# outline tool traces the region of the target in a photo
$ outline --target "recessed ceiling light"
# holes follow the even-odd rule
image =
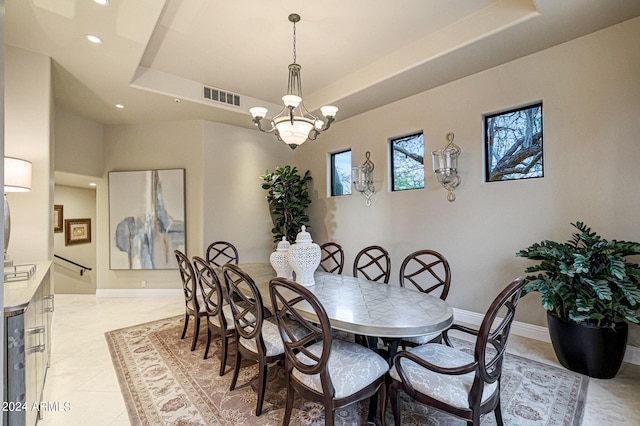
[[[115,104],[115,107],[121,109],[125,108],[124,107],[124,105],[120,104]]]
[[[102,39],[96,35],[88,34],[84,36],[88,41],[95,44],[99,44],[102,43]]]
[[[95,182],[91,182],[90,184],[89,182],[89,186],[94,187],[98,186],[97,185]]]
[[[97,4],[102,6],[106,6],[109,5],[109,0],[93,0],[93,2]]]

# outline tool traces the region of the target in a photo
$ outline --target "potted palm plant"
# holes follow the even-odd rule
[[[526,284],[522,294],[537,292],[542,294],[542,305],[546,310],[551,341],[560,363],[568,369],[597,378],[613,378],[617,373],[624,357],[628,333],[628,322],[639,324],[640,292],[640,266],[627,260],[627,256],[640,254],[640,243],[614,240],[609,241],[602,238],[581,222],[572,224],[577,230],[565,244],[546,240],[518,252],[517,256],[539,261],[539,264],[526,268],[524,272],[532,274],[525,278]]]
[[[311,228],[308,224],[309,218],[305,211],[311,202],[307,183],[312,179],[308,170],[301,177],[296,167],[287,165],[282,167],[276,167],[274,171],[261,176],[263,181],[262,188],[268,191],[267,198],[274,223],[272,230],[274,243],[279,243],[284,236],[290,242],[294,240],[302,225]]]

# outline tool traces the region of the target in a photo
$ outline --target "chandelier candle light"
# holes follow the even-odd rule
[[[324,106],[319,109],[326,119],[326,123],[309,113],[303,104],[300,72],[302,67],[296,63],[296,23],[300,21],[300,15],[291,13],[288,18],[293,24],[293,63],[288,66],[289,71],[287,92],[282,98],[284,107],[276,116],[269,120],[271,129],[263,129],[261,120],[265,118],[268,111],[265,107],[254,107],[250,109],[253,122],[261,132],[274,133],[278,139],[288,144],[293,150],[308,139],[315,140],[320,133],[328,130],[335,118],[338,108],[334,106]]]
[[[366,161],[360,166],[352,167],[352,180],[355,190],[362,193],[366,200],[365,203],[367,207],[371,205],[371,196],[375,193],[375,189],[373,181],[373,176],[374,164],[370,159],[370,152],[366,151]]]
[[[453,143],[454,137],[454,133],[449,131],[446,135],[446,139],[448,143],[444,148],[432,152],[433,162],[433,170],[438,181],[448,192],[447,199],[451,202],[455,201],[456,197],[453,191],[460,184],[461,179],[457,171],[457,159],[461,152],[460,147]]]

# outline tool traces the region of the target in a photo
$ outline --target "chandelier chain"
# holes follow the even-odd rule
[[[296,63],[296,23],[294,20],[293,25],[293,63]]]

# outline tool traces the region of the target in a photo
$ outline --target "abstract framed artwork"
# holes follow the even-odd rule
[[[91,243],[91,218],[83,218],[81,219],[68,219],[64,221],[65,225],[65,246],[78,244]]]
[[[54,229],[54,233],[62,233],[64,230],[64,225],[63,227],[64,222],[63,213],[63,205],[54,205],[53,216]]]
[[[502,181],[535,178],[540,178],[544,176],[543,163],[543,125],[542,102],[520,107],[503,112],[489,114],[484,116],[485,182]]]
[[[109,211],[110,233],[110,270],[177,269],[174,250],[185,251],[185,169],[164,169],[162,170],[120,171],[109,172]]]

